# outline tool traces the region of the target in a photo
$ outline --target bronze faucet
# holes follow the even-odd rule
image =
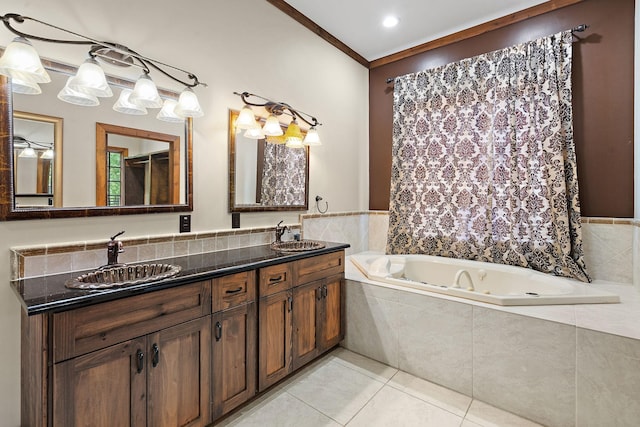
[[[110,267],[118,265],[118,254],[124,252],[123,245],[120,240],[114,240],[118,237],[126,232],[123,230],[110,238],[107,247],[107,259],[108,257],[107,267]]]
[[[275,242],[280,244],[282,236],[285,232],[289,230],[289,229],[286,225],[281,227],[280,225],[282,224],[283,220],[282,220],[276,225],[275,232]]]

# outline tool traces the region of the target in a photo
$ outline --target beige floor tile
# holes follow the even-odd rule
[[[298,376],[285,387],[286,391],[302,401],[342,424],[347,422],[365,405],[378,390],[383,387],[384,383],[371,378],[364,374],[335,362],[331,360],[329,363],[318,365],[316,369],[311,369]]]
[[[331,353],[332,360],[342,365],[355,370],[372,378],[382,382],[388,382],[398,371],[397,369],[371,359],[343,348],[339,347]]]
[[[407,426],[419,426],[458,427],[462,423],[462,418],[447,411],[425,402],[389,386],[384,386],[347,425],[351,427],[362,426],[366,427],[379,426],[392,426],[396,427]]]
[[[389,382],[388,385],[424,401],[439,407],[462,417],[464,417],[472,401],[471,397],[462,394],[414,376],[400,370]]]
[[[287,393],[280,390],[273,398],[264,402],[249,413],[235,419],[231,419],[215,426],[236,427],[263,427],[268,426],[289,427],[309,427],[340,426],[336,422]]]
[[[525,419],[482,402],[475,400],[472,402],[464,421],[469,421],[484,427],[540,427],[541,425]]]

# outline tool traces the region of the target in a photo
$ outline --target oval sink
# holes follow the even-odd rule
[[[271,244],[271,249],[282,252],[298,252],[314,250],[324,248],[325,244],[321,242],[310,240],[300,240],[302,241],[297,241],[275,242]]]
[[[168,278],[176,275],[181,271],[181,267],[175,265],[156,263],[148,264],[115,266],[110,268],[103,268],[68,281],[64,284],[67,288],[93,290],[114,288],[146,283]]]

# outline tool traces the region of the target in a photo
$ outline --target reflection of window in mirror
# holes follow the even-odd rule
[[[61,171],[62,159],[62,118],[24,112],[15,111],[13,115],[13,154],[14,207],[21,208],[58,207],[62,206],[62,175]]]
[[[124,158],[128,156],[128,148],[108,146],[107,151],[107,206],[121,206],[123,203],[123,178],[122,167],[124,163]]]

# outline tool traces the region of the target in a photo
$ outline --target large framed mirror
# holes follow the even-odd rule
[[[134,81],[108,75],[108,79],[114,90],[114,98],[105,99],[100,106],[87,107],[68,104],[56,98],[69,76],[76,72],[77,68],[43,58],[43,62],[53,81],[42,85],[42,95],[12,94],[10,79],[0,75],[0,220],[13,220],[193,211],[192,180],[192,118],[178,123],[168,123],[156,119],[154,109],[144,116],[136,116],[119,113],[111,108],[119,93],[118,88],[133,88]],[[60,120],[58,127],[58,143],[53,146],[53,160],[35,162],[40,172],[27,188],[20,177],[28,170],[16,153],[30,140],[22,134],[25,120],[46,122],[45,118],[54,116]],[[126,164],[138,173],[133,175],[138,181],[139,193],[134,197],[134,189],[123,191],[118,201],[113,197],[107,202],[106,184],[103,180],[111,141],[114,147],[127,148],[127,158],[122,158],[120,186],[125,190],[126,185],[135,183],[133,177],[126,183]],[[161,97],[177,99],[180,93],[160,89]],[[111,127],[102,134],[98,123]],[[145,154],[154,167],[147,167],[144,158]],[[33,185],[40,186],[33,191]],[[31,136],[31,141],[39,142]]]
[[[239,113],[235,110],[229,110],[229,212],[291,211],[308,210],[309,161],[309,149],[307,145],[300,148],[291,148],[283,144],[272,143],[264,139],[252,139],[244,136],[244,131],[236,129],[235,123]]]

